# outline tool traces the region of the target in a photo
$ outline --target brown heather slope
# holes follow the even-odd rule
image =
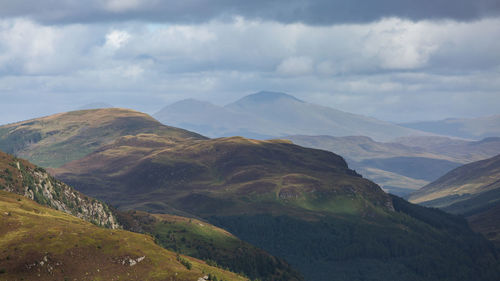
[[[112,108],[84,110],[62,113],[7,125],[0,126],[0,150],[28,160],[43,167],[57,167],[74,160],[82,158],[102,146],[111,143],[118,137],[126,135],[134,135],[140,133],[153,133],[173,141],[188,139],[204,139],[204,137],[188,131],[163,125],[148,115],[143,113],[128,109]]]
[[[207,140],[195,140],[178,143],[167,142],[157,135],[147,134],[119,138],[113,143],[80,160],[74,161],[52,171],[59,178],[74,185],[83,192],[100,197],[123,209],[140,209],[157,212],[171,212],[172,208],[205,216],[224,213],[236,214],[263,213],[290,214],[289,211],[303,217],[317,212],[366,213],[374,206],[386,206],[391,209],[390,198],[377,186],[349,169],[341,157],[329,152],[305,148],[281,140],[263,141],[251,140],[238,137]],[[344,204],[346,200],[354,201],[354,204]],[[336,200],[339,204],[330,204]]]
[[[218,280],[247,280],[240,276],[208,265],[201,261],[183,256],[177,257],[175,253],[164,249],[155,244],[152,237],[121,230],[112,230],[99,227],[67,214],[44,207],[28,199],[6,191],[0,191],[0,280],[189,280],[195,280],[206,275],[217,276]]]
[[[416,203],[421,203],[439,199],[433,203],[429,202],[428,204],[435,207],[444,207],[463,200],[474,195],[500,188],[500,155],[491,158],[467,164],[451,171],[437,180],[414,193],[410,196],[409,201]]]

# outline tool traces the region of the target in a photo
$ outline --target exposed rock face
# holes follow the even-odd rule
[[[115,229],[120,227],[115,216],[107,205],[93,198],[84,195],[75,190],[71,187],[55,179],[51,176],[43,169],[35,166],[24,160],[17,159],[7,154],[0,152],[0,166],[5,167],[0,170],[0,186],[7,191],[19,194],[31,199],[39,203],[73,215],[100,226]]]

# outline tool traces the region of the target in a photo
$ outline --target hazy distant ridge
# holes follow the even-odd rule
[[[361,135],[368,136],[377,140],[389,140],[398,137],[427,134],[418,131],[368,117],[345,112],[328,107],[305,102],[285,93],[270,92],[262,91],[242,98],[225,106],[219,106],[204,102],[191,99],[178,102],[165,107],[152,116],[165,124],[180,127],[211,137],[219,137],[237,135],[253,138],[262,139],[292,135],[327,135],[338,136]]]

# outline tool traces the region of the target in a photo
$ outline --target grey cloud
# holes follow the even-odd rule
[[[255,0],[251,1],[219,0],[212,1],[206,0],[161,1],[157,0],[91,0],[85,1],[71,0],[32,1],[28,0],[0,0],[0,17],[29,17],[37,21],[50,24],[59,23],[101,22],[134,20],[143,21],[186,23],[199,23],[217,19],[231,19],[235,16],[241,16],[247,19],[256,19],[286,23],[300,22],[315,25],[326,25],[342,23],[362,23],[375,21],[385,17],[399,17],[417,21],[428,19],[451,19],[461,21],[468,21],[488,17],[495,17],[500,15],[500,1],[496,0],[380,0],[375,1],[371,0]]]
[[[73,109],[91,102],[103,102],[153,113],[166,104],[188,97],[225,104],[245,95],[264,89],[291,93],[301,99],[352,112],[400,122],[424,119],[437,119],[453,116],[474,116],[497,113],[500,102],[500,19],[487,19],[466,23],[448,22],[415,22],[392,18],[374,23],[330,26],[286,25],[274,22],[255,22],[240,20],[233,22],[214,21],[201,25],[160,24],[152,26],[148,23],[108,23],[81,25],[45,26],[23,19],[0,20],[0,123],[8,122]]]

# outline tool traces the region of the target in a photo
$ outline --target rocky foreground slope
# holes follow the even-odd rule
[[[32,164],[25,160],[19,159],[0,151],[0,189],[22,195],[39,203],[75,216],[100,226],[115,229],[120,227],[114,214],[107,205],[95,199],[82,194],[64,183],[54,178],[43,169]]]

